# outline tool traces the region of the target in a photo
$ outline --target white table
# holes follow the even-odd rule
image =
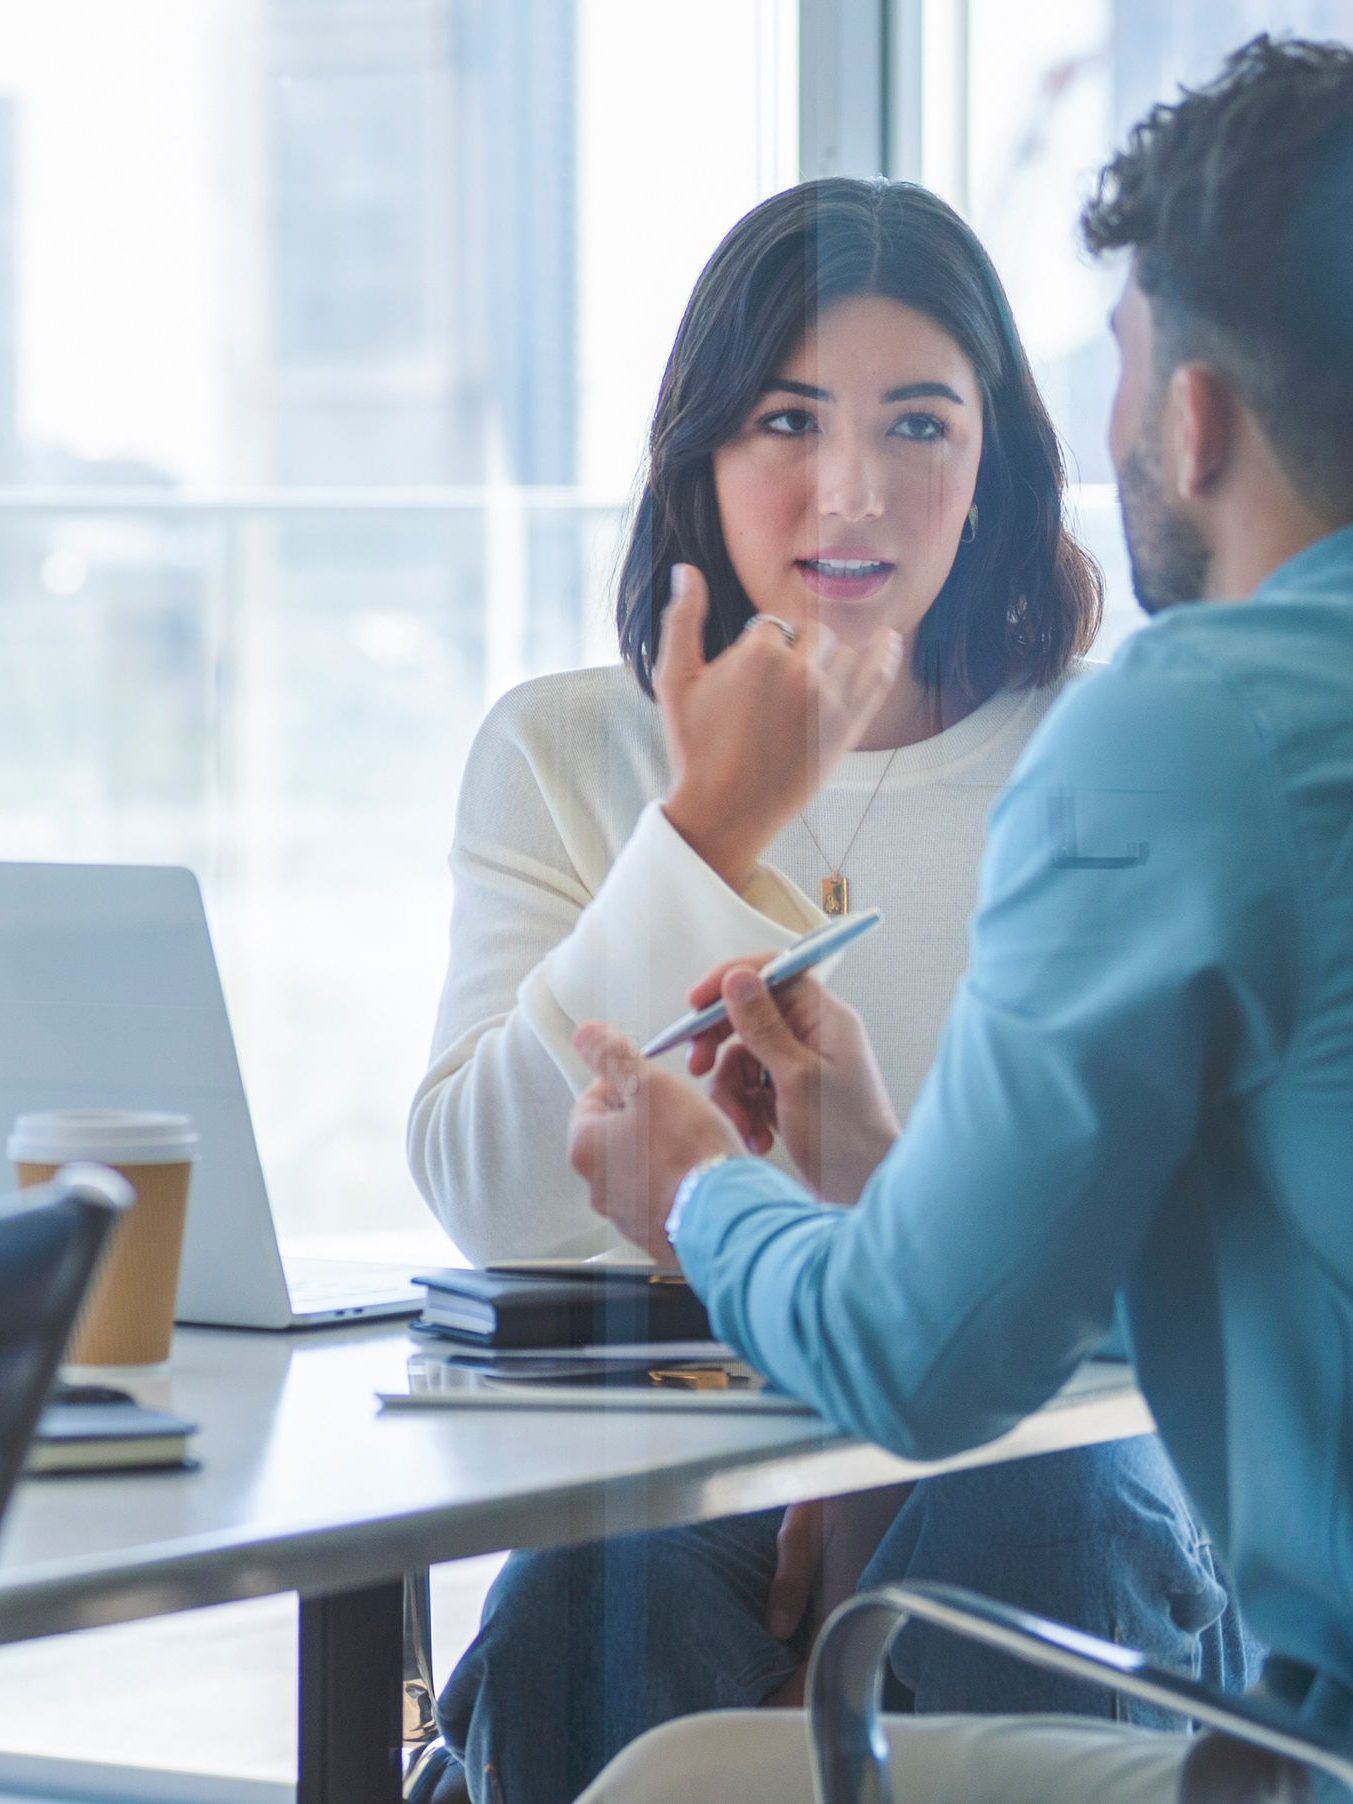
[[[404,1388],[413,1345],[401,1325],[280,1335],[179,1329],[169,1376],[152,1397],[199,1421],[198,1472],[25,1480],[0,1538],[0,1641],[14,1641],[288,1591],[301,1597],[299,1804],[374,1804],[399,1797],[400,1575],[407,1569],[502,1549],[569,1542],[730,1514],[1149,1431],[1146,1407],[1122,1369],[1098,1369],[1000,1441],[939,1465],[916,1465],[838,1435],[815,1419],[765,1415],[520,1411],[378,1412],[373,1392]]]

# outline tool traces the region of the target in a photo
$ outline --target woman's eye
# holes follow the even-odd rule
[[[812,414],[802,409],[785,409],[763,417],[760,422],[764,430],[782,436],[803,436],[815,430],[816,423]]]
[[[932,414],[915,413],[905,415],[896,421],[890,430],[890,435],[920,442],[928,442],[944,438],[947,429],[944,421]]]

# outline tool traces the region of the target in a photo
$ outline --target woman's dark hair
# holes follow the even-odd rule
[[[1150,300],[1162,374],[1184,361],[1203,360],[1226,377],[1254,412],[1294,486],[1331,519],[1353,517],[1353,48],[1260,34],[1230,55],[1215,81],[1150,110],[1100,176],[1096,194],[1082,215],[1082,232],[1091,251],[1133,249],[1137,283]]]
[[[1065,529],[1061,510],[1065,476],[1060,447],[1023,351],[1000,279],[977,238],[952,209],[919,185],[834,177],[804,184],[763,202],[733,227],[702,272],[683,316],[661,384],[649,441],[648,463],[619,577],[616,615],[622,653],[648,694],[673,562],[692,562],[709,581],[711,605],[704,636],[710,657],[730,645],[754,610],[731,566],[720,527],[712,454],[740,430],[758,395],[825,309],[850,296],[885,296],[923,313],[955,339],[977,374],[983,398],[984,439],[975,492],[980,517],[976,536],[960,545],[952,571],[917,632],[913,669],[927,687],[977,703],[1003,685],[1047,684],[1091,643],[1102,615],[1102,584],[1097,566]]]

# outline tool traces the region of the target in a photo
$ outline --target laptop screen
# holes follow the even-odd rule
[[[192,1180],[177,1307],[178,1320],[282,1328],[290,1317],[286,1286],[236,1053],[199,888],[192,872],[177,867],[0,863],[0,1134],[22,1112],[74,1108],[148,1109],[186,1114],[200,1139]]]

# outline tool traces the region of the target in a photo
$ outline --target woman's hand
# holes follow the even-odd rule
[[[766,844],[811,800],[844,753],[856,744],[896,680],[902,653],[901,638],[889,627],[855,648],[813,622],[804,626],[791,646],[773,624],[746,634],[707,664],[702,640],[709,593],[703,576],[691,565],[676,565],[673,572],[673,596],[664,612],[653,685],[662,716],[672,777],[664,813],[682,836],[735,891],[744,889]]]
[[[809,1606],[822,1563],[825,1531],[824,1506],[820,1499],[788,1506],[777,1534],[777,1561],[765,1609],[764,1624],[768,1632],[779,1641],[788,1641],[798,1628]]]
[[[771,993],[754,968],[762,961],[735,960],[709,974],[691,993],[692,1007],[703,1007],[722,994],[730,1020],[693,1042],[687,1061],[693,1076],[716,1070],[711,1096],[731,1121],[751,1153],[768,1153],[777,1130],[805,1180],[822,1199],[852,1204],[901,1131],[860,1016],[807,975]]]
[[[741,1156],[743,1151],[725,1116],[692,1085],[644,1060],[632,1041],[601,1023],[586,1023],[574,1034],[574,1046],[598,1079],[577,1099],[570,1118],[568,1155],[573,1168],[588,1182],[591,1207],[614,1223],[621,1233],[661,1263],[670,1264],[674,1256],[664,1228],[680,1181],[695,1165],[720,1154]]]
[[[769,1591],[764,1616],[765,1628],[779,1641],[791,1639],[812,1604],[816,1622],[820,1622],[857,1589],[862,1572],[911,1491],[910,1483],[835,1498],[791,1505],[785,1512],[777,1537],[777,1563]]]

